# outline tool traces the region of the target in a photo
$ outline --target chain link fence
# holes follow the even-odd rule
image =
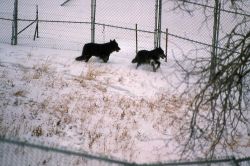
[[[219,158],[211,160],[200,159],[195,161],[178,161],[161,163],[141,164],[124,161],[120,160],[110,157],[99,155],[92,155],[84,151],[80,150],[73,150],[68,148],[64,148],[56,146],[46,146],[46,144],[39,143],[33,140],[32,142],[22,141],[15,139],[8,139],[0,136],[0,164],[4,166],[43,166],[41,165],[54,166],[56,165],[61,166],[107,166],[155,166],[181,166],[179,165],[188,166],[188,165],[195,166],[201,165],[220,166],[250,166],[250,157],[238,159],[234,157]]]
[[[80,1],[78,0],[72,0],[66,1],[60,0],[45,2],[41,2],[37,0],[30,0],[29,2],[23,1],[18,2],[18,30],[21,30],[32,22],[36,17],[36,5],[38,5],[39,33],[39,38],[34,41],[35,25],[33,24],[18,35],[18,44],[22,45],[44,47],[60,49],[64,49],[81,50],[83,44],[91,41],[90,23],[91,11],[91,0]],[[139,31],[138,41],[139,49],[152,49],[154,45],[155,12],[155,1],[146,1],[141,0],[135,1],[123,1],[103,0],[96,3],[96,30],[96,42],[107,42],[112,39],[117,39],[121,44],[121,48],[124,48],[130,52],[135,52],[135,24],[138,24],[138,29],[144,31]],[[212,31],[213,27],[212,22],[213,7],[208,5],[206,13],[200,8],[201,4],[189,2],[192,6],[191,9],[197,9],[192,14],[188,15],[184,12],[178,11],[172,11],[173,5],[171,1],[163,0],[162,21],[162,31],[165,32],[166,27],[172,35],[170,42],[169,48],[174,50],[178,47],[170,43],[181,38],[184,40],[199,44],[204,43],[211,46],[212,40]],[[12,27],[12,20],[15,0],[11,0],[7,2],[5,1],[0,2],[1,7],[0,18],[2,32],[0,38],[1,43],[10,43]],[[245,18],[249,18],[249,14],[234,13],[225,7],[222,8],[221,15],[220,38],[224,37],[238,22],[237,21]],[[166,51],[165,44],[165,36],[161,35],[161,45]],[[224,43],[222,39],[218,47],[222,47]],[[186,47],[179,43],[178,48]],[[192,46],[189,50],[195,49]],[[206,18],[208,22],[203,22]],[[150,33],[144,32],[149,31]]]
[[[48,0],[41,1],[37,0],[30,0],[28,1],[19,1],[18,10],[18,28],[19,32],[24,29],[18,36],[18,45],[24,46],[74,50],[80,51],[83,44],[91,41],[91,0],[56,0],[52,1]],[[136,48],[135,33],[135,25],[138,24],[138,49],[153,49],[154,45],[155,11],[155,1],[135,0],[122,0],[118,1],[110,0],[97,1],[96,13],[95,38],[97,43],[109,42],[109,40],[116,39],[121,47],[121,53],[126,54],[135,54]],[[166,35],[165,31],[168,27],[168,55],[177,57],[182,54],[191,55],[197,54],[202,55],[208,54],[211,49],[213,28],[211,17],[213,13],[213,7],[209,7],[204,17],[204,11],[200,8],[187,17],[183,11],[172,11],[173,4],[169,0],[163,0],[161,46],[166,51]],[[86,157],[85,154],[65,151],[61,149],[44,148],[43,146],[29,145],[21,142],[0,141],[0,164],[7,165],[16,165],[16,163],[21,163],[20,165],[101,165],[125,165],[130,163],[109,162],[96,157]],[[0,43],[11,44],[14,3],[15,0],[9,0],[7,1],[0,1],[0,26],[1,30],[0,35]],[[220,39],[219,47],[223,47],[225,41],[221,39],[239,22],[237,20],[249,19],[250,15],[231,12],[228,8],[224,7],[221,12]],[[217,163],[205,162],[203,164],[220,165],[236,165],[234,159],[227,159]],[[36,5],[38,5],[38,34],[39,38],[34,38],[36,28],[36,24],[31,24],[36,18]],[[239,160],[241,165],[250,165],[249,159],[245,160]],[[193,3],[193,8],[199,8],[201,4]],[[203,22],[207,15],[210,19],[206,22]],[[250,28],[249,21],[245,26]],[[194,163],[193,165],[201,165],[201,163]],[[16,160],[12,160],[14,155]]]
[[[52,145],[47,146],[38,143],[34,143],[36,141],[32,141],[33,143],[17,140],[11,139],[0,138],[0,165],[5,166],[40,166],[44,165],[51,166],[102,166],[106,166],[134,165],[125,161],[121,161],[98,155],[91,155],[83,151],[79,150],[70,150],[67,148],[59,148]]]

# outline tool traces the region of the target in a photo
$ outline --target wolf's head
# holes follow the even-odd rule
[[[117,40],[110,40],[111,47],[113,51],[119,52],[120,49],[117,42],[115,41]]]
[[[156,52],[157,56],[161,57],[162,59],[166,58],[166,54],[165,56],[164,52],[161,47],[159,47],[155,49],[155,54]]]

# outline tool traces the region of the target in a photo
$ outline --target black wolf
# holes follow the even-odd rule
[[[155,48],[155,49],[150,51],[144,50],[142,50],[138,51],[137,55],[136,56],[132,61],[132,63],[137,63],[136,69],[142,64],[151,64],[153,68],[153,71],[156,72],[156,71],[160,66],[160,60],[159,62],[160,57],[163,59],[167,56],[165,55],[163,50],[159,47],[160,48]],[[157,66],[154,65],[157,64]]]
[[[75,60],[80,61],[85,60],[85,62],[88,62],[91,57],[94,56],[101,58],[105,63],[109,60],[109,57],[111,53],[115,51],[118,52],[120,49],[117,42],[114,40],[110,40],[110,42],[102,44],[90,43],[88,43],[83,46],[82,55],[76,58],[75,59]]]

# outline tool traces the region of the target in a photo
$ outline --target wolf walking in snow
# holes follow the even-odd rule
[[[88,62],[91,57],[94,56],[101,58],[105,63],[109,60],[109,57],[111,53],[115,51],[118,52],[120,49],[116,40],[110,40],[110,42],[102,44],[90,43],[88,43],[83,46],[82,55],[76,58],[75,60],[80,61],[85,60],[83,61]]]
[[[150,51],[146,50],[142,50],[138,51],[137,55],[136,56],[132,61],[132,63],[137,63],[136,69],[142,64],[148,64],[152,65],[154,73],[155,71],[156,73],[156,71],[160,66],[160,58],[164,59],[167,56],[163,53],[165,52],[159,47],[160,48],[155,48],[155,49]],[[157,66],[154,65],[157,64]]]

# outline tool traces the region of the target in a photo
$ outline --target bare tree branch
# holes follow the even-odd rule
[[[249,125],[247,114],[247,111],[250,111],[250,41],[250,28],[249,30],[250,19],[246,16],[223,38],[224,44],[223,49],[220,49],[216,59],[215,73],[210,77],[211,62],[209,57],[201,57],[189,58],[186,54],[183,61],[178,61],[177,64],[184,73],[183,80],[191,76],[195,81],[191,87],[184,92],[185,95],[193,97],[186,115],[189,119],[188,122],[180,127],[180,135],[185,141],[183,145],[182,157],[187,156],[193,152],[198,151],[206,155],[206,157],[213,157],[218,152],[230,150],[234,150],[238,142],[238,136],[243,126]],[[205,23],[210,15],[207,15],[206,11],[212,3],[208,0],[194,0],[190,1],[184,0],[169,0],[175,3],[173,10],[179,9],[185,11],[189,14],[192,14],[195,10],[200,9],[195,3],[199,3],[203,9],[205,17]],[[222,3],[231,5],[235,11],[239,11],[244,12],[244,0],[226,0]],[[186,64],[182,64],[184,60]]]

